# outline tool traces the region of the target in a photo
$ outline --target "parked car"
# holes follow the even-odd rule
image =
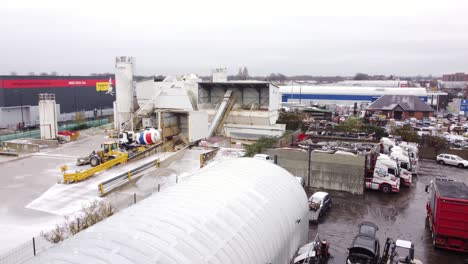
[[[349,249],[348,256],[346,260],[346,264],[360,264],[364,263],[369,264],[378,264],[380,257],[380,244],[377,238],[376,233],[378,231],[378,227],[374,224],[370,222],[364,222],[359,225],[359,231],[355,238],[354,238],[350,248]]]
[[[299,248],[293,261],[294,264],[323,264],[327,263],[330,257],[329,248],[329,243],[325,240],[321,240],[317,234],[315,238],[312,242],[308,243],[300,248]]]
[[[315,192],[309,199],[309,221],[318,221],[319,218],[328,210],[329,210],[332,204],[332,200],[327,192]]]
[[[436,158],[437,162],[440,164],[445,165],[443,164],[456,166],[460,168],[468,168],[468,161],[463,159],[460,157],[456,155],[450,154],[439,154]]]
[[[253,156],[254,159],[258,159],[268,161],[273,163],[274,161],[269,155],[265,154],[257,154]]]
[[[296,177],[298,176],[295,177],[298,182],[299,182],[302,187],[305,187],[305,182],[303,178],[304,177]]]

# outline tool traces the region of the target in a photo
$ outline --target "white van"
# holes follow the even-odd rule
[[[255,159],[256,159],[268,161],[274,163],[274,161],[269,155],[265,154],[257,154],[252,157]]]

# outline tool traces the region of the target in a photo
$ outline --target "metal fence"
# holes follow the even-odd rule
[[[102,119],[96,120],[92,120],[80,123],[71,123],[59,125],[59,131],[72,130],[76,130],[76,128],[78,128],[82,126],[91,127],[95,127],[108,124],[109,122],[109,118],[104,118]],[[27,138],[40,138],[40,130],[38,129],[30,129],[26,131],[11,133],[13,134],[0,135],[0,142],[16,139]]]
[[[35,235],[31,240],[27,241],[11,249],[4,253],[0,254],[0,264],[16,264],[21,263],[54,246],[57,245],[48,241],[41,235]],[[114,211],[117,212],[133,205],[140,201],[153,195],[174,184],[178,184],[178,176],[173,184],[157,185],[143,192],[128,194],[124,194],[120,193],[114,196],[108,196],[107,203],[111,205]]]
[[[34,237],[30,240],[25,242],[13,248],[0,256],[0,263],[9,264],[13,264],[20,263],[40,253],[53,246],[54,244],[48,241],[40,235]]]

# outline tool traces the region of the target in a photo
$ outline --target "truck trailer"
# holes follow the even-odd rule
[[[463,252],[468,252],[468,187],[466,183],[443,179],[436,179],[426,186],[426,191],[430,195],[426,207],[428,224],[432,234],[432,239],[434,247]]]

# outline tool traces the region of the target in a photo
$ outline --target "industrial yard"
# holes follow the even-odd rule
[[[67,263],[105,264],[176,263],[214,264],[468,264],[468,87],[467,54],[468,2],[455,0],[437,1],[301,1],[278,3],[263,0],[222,3],[211,1],[97,1],[19,0],[2,2],[0,26],[3,51],[0,72],[0,264]]]
[[[204,248],[211,260],[227,258],[234,262],[251,263],[274,255],[277,263],[306,263],[311,261],[339,263],[360,263],[363,254],[353,227],[364,225],[375,229],[374,237],[364,236],[376,241],[375,252],[366,251],[366,257],[378,264],[398,259],[401,247],[410,249],[409,259],[426,263],[455,263],[464,261],[466,218],[463,207],[468,190],[465,174],[468,162],[453,154],[467,156],[465,148],[466,118],[432,117],[434,110],[427,104],[428,96],[425,88],[407,88],[408,82],[369,82],[373,87],[346,86],[351,82],[303,87],[276,84],[265,81],[228,81],[225,68],[213,71],[213,81],[206,82],[193,75],[167,77],[161,81],[153,79],[134,81],[135,63],[134,57],[117,57],[115,63],[115,81],[100,82],[99,88],[116,93],[111,124],[100,125],[102,117],[97,115],[74,126],[81,130],[66,130],[60,125],[57,104],[61,99],[53,94],[38,94],[39,139],[32,133],[12,134],[17,138],[3,142],[0,165],[7,183],[1,189],[2,203],[0,229],[6,233],[0,240],[0,262],[5,263],[72,261],[78,256],[93,259],[98,251],[107,254],[118,244],[126,243],[129,248],[142,247],[142,240],[133,234],[140,233],[153,242],[173,237],[180,241],[191,240],[195,247]],[[460,186],[453,206],[461,206],[450,219],[452,227],[443,231],[425,203],[434,200],[435,184],[441,179],[449,179],[448,184]],[[186,261],[192,258],[204,258],[181,243],[170,247],[162,245],[143,254],[120,251],[110,259],[133,258],[134,264],[153,259],[160,261]],[[241,255],[217,253],[216,244],[205,244],[204,235],[216,240],[225,239],[224,231],[234,244],[222,244],[222,252],[236,250],[245,252]],[[214,210],[223,217],[195,223],[192,219],[213,217],[208,210]],[[259,247],[267,237],[276,243],[267,249]],[[80,254],[55,257],[71,247]],[[148,210],[157,225],[151,226],[143,210]],[[81,239],[98,245],[94,254]],[[109,225],[121,226],[120,231],[106,232]],[[99,231],[99,239],[87,232],[88,227]],[[131,226],[126,219],[132,214],[141,216],[132,218]],[[447,168],[452,159],[458,161],[453,168]],[[262,237],[252,236],[252,232],[264,232]],[[170,226],[193,231],[180,232]],[[446,211],[432,207],[439,215]],[[187,217],[169,219],[182,213]],[[270,223],[268,229],[258,221]],[[248,248],[241,247],[245,243],[251,243]]]
[[[383,241],[388,237],[400,238],[413,241],[416,245],[415,250],[418,257],[424,263],[464,263],[468,262],[468,257],[461,253],[455,253],[442,250],[433,250],[432,239],[427,224],[424,224],[425,218],[425,205],[429,196],[424,192],[425,186],[434,178],[439,177],[462,181],[468,183],[465,171],[454,168],[449,168],[437,164],[433,161],[423,160],[421,166],[421,171],[418,175],[415,184],[412,188],[403,190],[398,195],[383,196],[377,192],[366,192],[364,196],[350,194],[343,192],[332,192],[334,204],[330,212],[316,225],[310,225],[309,234],[309,239],[313,239],[318,232],[322,238],[329,240],[333,247],[331,253],[334,257],[334,263],[345,263],[347,248],[349,247],[355,231],[353,228],[362,221],[371,221],[377,224],[380,228],[379,232],[380,240]]]

